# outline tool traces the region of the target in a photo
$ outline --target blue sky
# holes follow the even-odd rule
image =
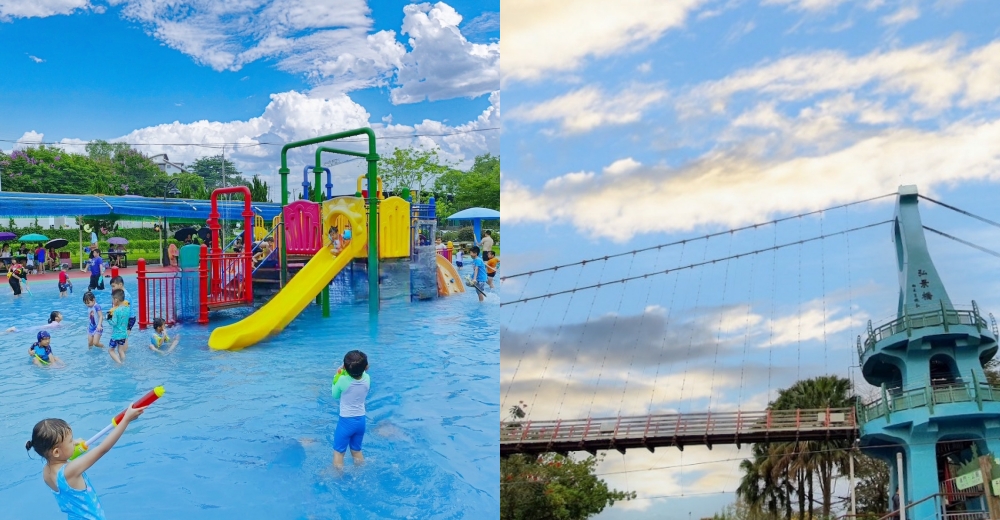
[[[314,4],[289,0],[264,0],[236,3],[197,1],[166,4],[152,0],[19,0],[0,3],[0,92],[7,101],[0,122],[0,149],[29,146],[38,141],[57,143],[76,152],[87,140],[104,139],[137,143],[148,153],[168,153],[170,160],[189,163],[201,156],[219,153],[221,148],[190,146],[162,146],[158,143],[241,143],[227,148],[227,154],[247,173],[260,173],[275,180],[279,146],[257,146],[258,142],[284,142],[371,124],[384,139],[380,144],[380,153],[407,146],[438,149],[446,160],[466,167],[477,154],[499,151],[499,1],[430,3],[350,1]],[[340,181],[347,182],[355,173],[350,165],[334,170]],[[455,134],[448,137],[412,137],[426,134]]]
[[[1000,179],[1000,14],[983,0],[697,0],[564,3],[505,0],[500,18],[507,34],[502,86],[509,105],[503,138],[504,275],[681,240],[893,193],[902,185],[916,184],[922,194],[999,221],[992,199]],[[888,225],[711,265],[502,308],[501,399],[504,411],[521,400],[529,404],[529,419],[763,409],[778,390],[801,378],[831,373],[854,379],[862,396],[871,390],[855,371],[855,341],[869,319],[877,325],[894,317],[898,289]],[[721,447],[608,453],[598,470],[616,488],[638,491],[640,499],[608,509],[600,518],[678,518],[710,516],[731,501],[745,451]],[[740,232],[504,282],[502,300],[507,301],[681,266],[892,219],[893,197]],[[999,266],[996,258],[933,234],[927,242],[953,302],[961,308],[976,300],[983,312],[1000,312],[997,283],[985,276]],[[922,201],[924,224],[987,247],[1000,237],[999,229]]]

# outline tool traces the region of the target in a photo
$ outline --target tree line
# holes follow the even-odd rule
[[[224,161],[221,155],[200,158],[185,172],[170,175],[160,170],[159,166],[143,153],[124,143],[111,143],[104,141],[95,141],[87,144],[83,154],[67,152],[59,147],[43,145],[15,151],[9,154],[0,151],[0,187],[6,191],[36,193],[84,194],[103,195],[137,195],[147,197],[178,196],[182,198],[208,199],[212,190],[223,186],[244,185],[250,188],[254,200],[268,201],[268,185],[256,174],[249,178],[237,170],[231,161]]]

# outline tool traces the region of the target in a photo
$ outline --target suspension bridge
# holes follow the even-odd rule
[[[978,362],[972,372],[956,352],[968,346],[983,364],[996,354],[997,324],[991,313],[982,314],[975,301],[967,308],[953,307],[926,253],[925,233],[995,257],[999,252],[922,223],[916,211],[916,199],[1000,229],[1000,223],[917,193],[914,187],[901,187],[899,192],[752,225],[501,277],[501,283],[520,293],[500,302],[509,326],[502,333],[502,404],[511,417],[500,422],[501,455],[582,452],[667,448],[809,441],[859,441],[874,453],[890,458],[889,452],[912,441],[893,437],[893,424],[946,424],[956,413],[966,418],[1000,411],[1000,389],[986,381]],[[807,342],[822,343],[822,373],[853,374],[852,367],[877,384],[867,399],[857,399],[846,406],[781,409],[768,405],[756,409],[744,405],[754,377],[761,379],[766,368],[768,402],[780,381],[773,373],[788,371],[794,353],[796,380],[802,375],[803,363],[817,369],[819,352],[802,348]],[[873,262],[851,256],[851,236],[886,227],[892,230],[900,281],[898,316],[873,324],[855,299],[854,266]],[[897,199],[896,217],[852,224],[850,211],[872,217],[872,203],[892,197]],[[776,298],[795,296],[798,326],[775,314]],[[662,322],[663,343],[659,346],[639,337],[652,321]],[[761,355],[751,349],[755,333],[766,338],[767,363],[754,365],[750,360]],[[832,291],[847,292],[847,316],[834,316]],[[624,276],[604,276],[609,262],[628,262]],[[734,391],[739,370],[737,406],[720,406],[725,390]],[[853,248],[890,257],[889,247],[871,248],[855,239]],[[955,360],[944,359],[937,353],[943,342],[952,341]],[[842,341],[849,332],[852,347],[833,352],[827,341]],[[923,336],[925,359],[905,370],[906,356],[919,356]],[[780,344],[798,346],[775,363],[774,352]],[[771,317],[752,312],[761,302],[770,303]],[[817,269],[818,281],[803,275],[803,263]],[[689,272],[684,294],[679,296],[678,279]],[[637,318],[624,315],[627,305],[642,310]],[[779,273],[778,254],[790,250],[799,254],[784,258]],[[803,288],[812,285],[817,297],[807,301]],[[803,221],[810,218],[817,233],[807,234]],[[617,298],[596,295],[618,286]],[[907,457],[918,457],[919,442],[914,441]],[[828,249],[842,255],[832,263],[826,259]],[[689,365],[694,358],[705,362],[700,371]],[[665,252],[672,250],[667,268],[660,265]],[[755,245],[768,228],[767,246]],[[830,362],[830,355],[848,354],[848,359]],[[725,385],[721,381],[726,368],[733,375]],[[830,283],[830,279],[845,280],[847,288]],[[903,477],[892,467],[892,482]],[[802,255],[806,247],[820,249],[811,254]],[[802,324],[811,311],[817,318]],[[844,215],[835,225],[834,212]],[[749,232],[751,240],[736,238]]]

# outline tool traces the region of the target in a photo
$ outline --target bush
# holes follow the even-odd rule
[[[465,226],[467,227],[463,227],[457,231],[457,235],[458,241],[467,242],[471,242],[475,241],[474,229],[470,226]]]

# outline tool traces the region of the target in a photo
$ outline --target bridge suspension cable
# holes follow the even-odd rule
[[[797,245],[870,228],[894,222],[892,219],[831,233],[824,234],[809,238],[785,243],[779,245],[720,258],[713,259],[660,271],[651,272],[595,284],[523,298],[500,303],[500,306],[512,305],[545,298],[574,293],[578,291],[587,290],[620,283],[625,283],[636,280],[647,278],[651,276],[667,274],[672,272],[739,258],[760,253]],[[534,271],[537,273],[542,271]]]
[[[983,222],[994,226],[1000,228],[1000,224],[992,220],[982,217],[961,209],[936,200],[922,195],[918,195],[919,198],[926,200],[970,217],[974,218]]]
[[[684,244],[688,242],[711,238],[731,233],[753,229],[763,226],[771,225],[790,220],[822,213],[898,195],[894,192],[888,194],[800,214],[764,222],[681,240],[615,254],[603,256],[581,261],[528,271],[501,277],[501,280],[511,279],[565,268],[600,261],[604,261],[614,258],[661,249],[667,247]]]
[[[979,250],[996,257],[1000,257],[1000,253],[997,252],[978,245],[958,238],[951,235],[929,227],[923,226],[924,229],[968,246]]]

